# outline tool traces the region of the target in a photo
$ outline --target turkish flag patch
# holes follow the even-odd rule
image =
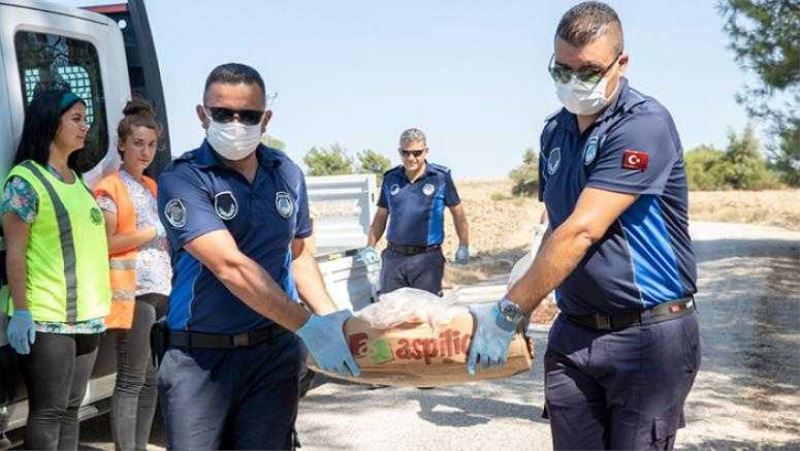
[[[627,169],[639,170],[643,170],[647,168],[648,164],[649,157],[647,151],[640,151],[632,149],[626,149],[623,154],[622,168]]]

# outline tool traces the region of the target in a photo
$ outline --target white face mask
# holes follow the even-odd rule
[[[217,153],[227,160],[236,161],[242,160],[254,152],[260,141],[261,135],[261,123],[249,126],[236,121],[232,121],[228,123],[221,123],[211,120],[209,115],[210,124],[206,132],[208,142]]]
[[[592,115],[600,111],[609,103],[609,99],[605,97],[607,83],[607,79],[604,77],[596,84],[581,81],[573,76],[569,82],[565,83],[555,82],[557,95],[559,99],[567,110],[572,113],[578,115]]]

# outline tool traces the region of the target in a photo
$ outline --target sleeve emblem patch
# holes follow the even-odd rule
[[[623,153],[622,169],[642,170],[646,169],[648,165],[649,156],[646,151],[640,151],[632,149],[627,149]]]

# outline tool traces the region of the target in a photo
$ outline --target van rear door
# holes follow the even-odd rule
[[[91,185],[104,174],[118,165],[119,158],[113,136],[116,125],[121,118],[124,105],[130,94],[123,39],[118,26],[112,19],[90,12],[54,4],[24,0],[0,0],[0,53],[4,70],[0,74],[0,91],[6,95],[0,94],[0,106],[7,103],[0,125],[0,176],[4,177],[8,170],[21,134],[25,108],[37,90],[43,86],[67,86],[87,102],[87,119],[91,128],[81,160],[82,169],[87,170],[86,179]]]

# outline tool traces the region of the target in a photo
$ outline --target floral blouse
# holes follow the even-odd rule
[[[16,214],[21,220],[28,224],[32,224],[36,218],[38,210],[38,197],[34,189],[27,181],[20,177],[12,177],[5,185],[0,202],[0,215],[9,212]],[[104,317],[78,322],[35,322],[35,328],[37,332],[68,334],[97,334],[105,331]],[[51,174],[60,180],[65,181],[60,173],[48,165],[47,168]],[[76,179],[74,183],[82,183]]]
[[[125,169],[120,169],[119,174],[135,208],[136,218],[136,228],[140,230],[153,226],[159,230],[158,236],[152,240],[142,245],[138,249],[136,260],[137,296],[148,293],[156,293],[169,296],[171,289],[171,280],[172,274],[169,251],[169,247],[165,232],[158,216],[157,201],[148,188],[130,175]],[[117,211],[117,206],[113,199],[106,195],[100,195],[97,200],[101,209],[115,215]]]

